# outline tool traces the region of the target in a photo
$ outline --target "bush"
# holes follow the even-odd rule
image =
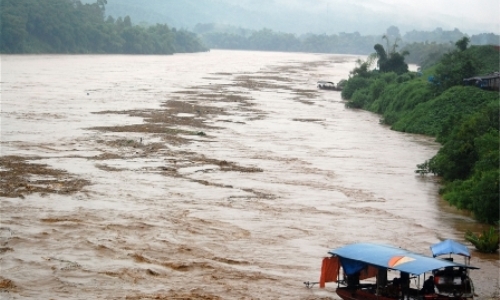
[[[500,174],[498,170],[499,169],[478,173],[470,180],[472,185],[471,192],[472,211],[478,220],[485,223],[492,223],[498,221],[500,217],[499,214],[499,176]]]
[[[447,141],[434,157],[431,160],[431,171],[443,177],[446,181],[461,180],[473,175],[473,168],[478,173],[494,169],[498,170],[499,162],[498,156],[499,142],[498,134],[499,122],[499,115],[498,117],[499,105],[498,100],[493,100],[493,102],[485,107],[480,111],[463,119],[461,123],[453,129]]]
[[[369,92],[367,89],[361,89],[356,91],[355,91],[350,100],[346,103],[346,107],[351,108],[362,108],[370,101],[370,97]]]
[[[411,111],[414,107],[431,99],[432,95],[427,83],[421,80],[413,80],[402,84],[394,83],[386,85],[384,92],[376,99],[373,102],[368,108],[371,111],[384,115],[386,120],[388,114],[398,114],[398,119],[404,114]],[[393,124],[392,122],[387,124]]]
[[[370,103],[379,98],[384,91],[387,84],[386,81],[385,81],[381,79],[376,79],[371,83],[369,87],[370,97]]]
[[[499,248],[499,235],[497,231],[494,227],[490,227],[489,231],[484,231],[478,235],[468,230],[465,235],[465,239],[473,244],[479,252],[492,253],[496,252]]]
[[[396,82],[398,83],[402,83],[407,82],[415,78],[415,74],[413,73],[405,73],[397,77]]]
[[[354,76],[349,79],[346,83],[341,93],[342,98],[347,100],[351,99],[353,95],[356,91],[361,89],[366,88],[370,85],[371,80],[368,79],[360,76]]]
[[[457,86],[449,89],[437,97],[432,99],[430,90],[414,90],[415,86],[408,89],[404,88],[400,89],[399,97],[406,97],[407,100],[400,103],[408,105],[404,107],[399,106],[391,108],[394,110],[406,110],[410,112],[393,125],[393,129],[395,130],[413,133],[417,133],[435,136],[443,132],[444,127],[452,116],[469,116],[483,107],[487,104],[493,101],[498,101],[498,93],[490,92],[473,87],[469,87]],[[412,105],[415,105],[414,109],[410,111]],[[458,124],[450,124],[455,128]],[[462,118],[456,117],[457,122]]]
[[[380,79],[384,80],[387,84],[395,82],[398,77],[399,76],[395,73],[393,72],[390,72],[386,73],[381,73],[380,75]],[[405,75],[400,75],[403,76]]]

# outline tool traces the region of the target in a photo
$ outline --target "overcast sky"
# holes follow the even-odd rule
[[[323,10],[328,9],[332,14],[337,10],[341,10],[347,5],[351,6],[355,5],[371,11],[376,11],[389,17],[388,23],[393,21],[394,25],[408,23],[406,26],[410,26],[416,29],[420,28],[432,30],[436,28],[438,24],[445,30],[452,30],[457,27],[464,32],[473,33],[492,32],[500,35],[500,0],[358,0],[354,1],[338,0],[274,0],[284,6],[295,6],[307,10]],[[358,22],[363,23],[362,18]]]
[[[482,32],[489,31],[499,33],[500,29],[500,0],[433,0],[376,0],[363,0],[363,2],[380,2],[384,3],[386,7],[399,11],[406,15],[412,15],[419,18],[424,22],[431,16],[441,18],[445,21],[457,27],[468,27]]]
[[[364,35],[381,35],[391,26],[398,27],[402,35],[412,30],[423,31],[432,31],[439,27],[446,31],[458,29],[463,33],[470,35],[482,33],[491,33],[500,34],[500,0],[349,0],[206,0],[108,0],[107,11],[116,17],[130,15],[136,23],[168,23],[173,27],[192,28],[199,23],[214,23],[227,24],[255,30],[270,28],[276,31],[299,34],[312,33],[320,34],[324,33],[329,34],[344,32],[350,33],[358,32]],[[94,2],[97,0],[81,0],[85,2]]]

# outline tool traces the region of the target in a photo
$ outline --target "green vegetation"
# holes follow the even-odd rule
[[[361,36],[358,32],[327,35],[319,35],[309,34],[299,37],[293,34],[281,32],[277,32],[267,28],[253,31],[229,26],[224,27],[213,24],[199,24],[194,28],[194,32],[198,33],[203,42],[211,48],[220,49],[251,50],[294,52],[336,53],[363,54],[370,53],[373,43],[382,41],[379,37],[371,36]]]
[[[439,62],[443,55],[453,50],[455,46],[449,43],[423,42],[414,42],[405,45],[402,49],[410,54],[406,58],[407,62],[419,65],[421,69],[425,70]]]
[[[402,36],[396,26],[390,26],[383,37],[371,35],[362,36],[359,32],[332,34],[307,34],[299,36],[289,33],[279,32],[269,29],[251,30],[233,26],[209,23],[195,25],[193,31],[199,35],[202,40],[208,47],[216,49],[259,50],[274,51],[327,53],[346,54],[359,54],[366,55],[372,52],[374,44],[384,43],[384,39],[388,45],[389,39],[396,42],[390,47],[383,50],[388,54],[395,53],[393,60],[404,60],[399,55],[406,57],[408,62],[417,64],[421,66],[428,66],[438,61],[443,55],[454,47],[450,42],[467,36],[457,29],[450,31],[445,31],[439,28],[431,32],[417,31],[411,31]],[[474,45],[495,44],[500,43],[500,36],[493,34],[471,35],[470,40]],[[396,52],[394,46],[401,47],[401,52]]]
[[[380,71],[384,73],[390,72],[394,72],[398,74],[408,73],[408,66],[404,60],[404,56],[409,54],[409,52],[404,52],[400,53],[395,50],[398,46],[397,42],[399,41],[398,37],[391,48],[389,42],[389,38],[386,34],[382,37],[387,41],[387,47],[385,48],[380,44],[376,44],[374,47],[378,58],[377,65]]]
[[[443,186],[440,192],[443,198],[458,208],[471,211],[478,221],[493,224],[499,220],[499,175],[499,144],[499,91],[482,90],[476,87],[462,85],[463,78],[491,73],[500,65],[498,48],[491,46],[476,46],[468,47],[469,40],[466,36],[457,41],[453,50],[443,54],[437,63],[424,69],[423,73],[401,72],[399,68],[382,68],[380,61],[389,57],[381,45],[374,45],[379,63],[376,70],[370,68],[375,56],[370,56],[365,62],[359,61],[346,83],[342,93],[348,107],[365,109],[382,115],[381,122],[390,125],[393,130],[435,136],[443,146],[434,157],[417,166],[417,173],[425,174],[430,173],[440,176]]]
[[[494,227],[490,227],[489,231],[484,231],[478,235],[468,230],[465,235],[465,239],[473,244],[480,252],[491,253],[496,252],[499,248],[499,236],[498,232]]]
[[[170,54],[182,52],[198,52],[207,50],[201,43],[195,34],[182,30],[171,29],[166,25],[158,24],[148,27],[134,26],[129,16],[120,17],[115,20],[111,17],[104,18],[106,0],[99,0],[92,4],[83,4],[78,0],[1,0],[0,5],[1,28],[0,53],[112,53],[135,54]]]
[[[373,45],[383,43],[383,39],[377,35],[362,35],[358,32],[340,32],[336,34],[306,34],[298,35],[267,28],[256,28],[255,15],[251,14],[247,6],[227,1],[205,1],[195,0],[173,1],[150,0],[146,6],[140,1],[128,0],[113,1],[101,0],[1,0],[0,5],[1,31],[0,44],[0,53],[113,53],[136,54],[170,54],[174,53],[207,51],[207,47],[213,49],[226,49],[350,54],[367,55],[373,51]],[[408,62],[426,66],[437,61],[451,46],[450,41],[459,39],[467,35],[458,30],[448,31],[437,28],[433,31],[411,31],[401,36],[397,27],[392,26],[387,29],[386,36],[397,43]],[[500,37],[492,33],[483,33],[469,37],[473,45],[496,44],[500,43]],[[275,19],[287,14],[283,13],[279,16],[271,15],[267,18],[273,28],[285,28],[290,31],[298,22],[285,26]],[[163,20],[176,24],[181,28],[193,28],[194,33],[169,27],[163,24]],[[224,24],[210,23],[199,23],[218,15]],[[236,21],[252,29],[247,29],[230,25]],[[404,60],[396,54],[392,59]],[[133,24],[130,15],[137,21],[137,25]],[[426,52],[425,58],[416,54]],[[390,53],[392,49],[386,48],[385,52]],[[304,13],[296,16],[304,18]]]

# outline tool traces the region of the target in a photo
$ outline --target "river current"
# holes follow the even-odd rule
[[[385,243],[430,255],[430,245],[445,239],[454,239],[467,245],[472,253],[471,264],[482,268],[472,273],[478,299],[491,299],[499,294],[499,256],[479,254],[463,237],[466,230],[480,232],[485,228],[469,216],[450,207],[438,196],[439,184],[437,177],[416,175],[416,166],[435,155],[440,146],[430,137],[396,132],[379,123],[380,116],[365,111],[346,108],[338,91],[317,90],[316,82],[320,80],[338,81],[348,77],[359,56],[218,50],[204,53],[163,56],[87,55],[2,55],[1,63],[1,172],[16,168],[16,177],[2,178],[5,197],[1,197],[0,240],[0,299],[335,299],[335,283],[327,284],[327,289],[305,288],[303,281],[318,281],[322,259],[330,249],[354,242]]]

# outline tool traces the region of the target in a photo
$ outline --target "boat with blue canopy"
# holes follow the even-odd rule
[[[327,282],[337,282],[336,294],[345,300],[377,299],[382,300],[402,299],[429,300],[446,300],[453,299],[460,300],[473,299],[474,295],[473,285],[469,275],[469,270],[479,269],[468,264],[457,263],[450,259],[442,259],[417,253],[389,245],[370,243],[356,243],[328,251],[331,256],[323,259],[319,284],[320,288],[324,288]],[[431,249],[440,255],[449,253],[449,248],[439,245]],[[466,254],[463,248],[457,247],[461,256]],[[312,287],[315,283],[305,282],[307,287]]]
[[[466,258],[470,258],[471,257],[469,249],[464,245],[453,240],[448,239],[441,242],[434,244],[430,246],[433,256],[436,257],[444,255],[450,255],[454,254],[466,257]]]

